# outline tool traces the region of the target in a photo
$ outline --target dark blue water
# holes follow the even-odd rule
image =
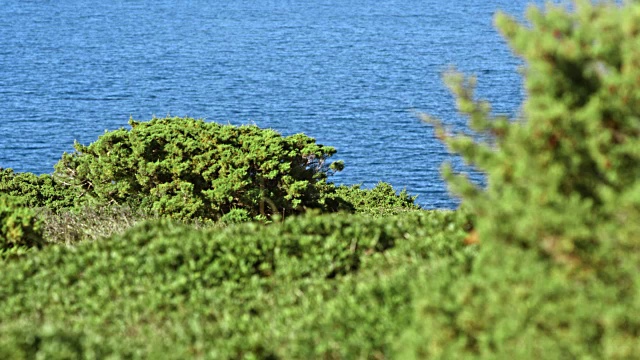
[[[430,208],[450,208],[456,206],[439,175],[440,163],[453,159],[433,136],[432,130],[417,118],[414,111],[423,111],[454,124],[465,121],[455,114],[453,99],[441,82],[441,73],[451,65],[479,77],[478,95],[491,100],[497,113],[516,113],[524,95],[517,69],[520,64],[491,25],[496,8],[520,17],[528,2],[511,0],[485,1],[407,0],[211,1],[90,1],[86,0],[40,1],[0,1],[0,167],[38,173],[50,173],[63,151],[71,151],[74,139],[87,145],[105,131],[127,126],[128,119],[147,120],[154,116],[177,115],[235,124],[253,123],[289,134],[303,132],[338,149],[337,159],[344,159],[347,168],[332,180],[337,183],[373,185],[382,179],[419,196],[418,203]]]

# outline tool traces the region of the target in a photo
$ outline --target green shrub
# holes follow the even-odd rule
[[[82,333],[56,328],[49,326],[37,327],[31,323],[25,322],[23,323],[18,323],[8,327],[0,326],[0,358],[17,360],[38,359],[77,359],[96,358],[100,357],[99,344],[92,344],[92,349],[86,349]]]
[[[43,207],[55,212],[66,208],[70,208],[74,206],[75,200],[80,194],[80,189],[57,183],[50,174],[43,174],[39,176],[32,173],[16,173],[11,169],[0,169],[0,194],[7,194],[21,199],[29,207],[36,208]]]
[[[250,217],[295,214],[310,208],[336,210],[339,203],[329,203],[325,195],[333,192],[334,187],[326,182],[327,175],[342,168],[342,162],[328,163],[327,159],[335,153],[335,148],[316,144],[314,139],[301,134],[284,137],[273,130],[249,126],[222,125],[188,118],[157,118],[147,122],[130,121],[131,130],[122,129],[105,133],[95,142],[87,146],[75,144],[76,153],[65,154],[55,167],[54,177],[60,182],[81,188],[87,202],[127,204],[159,215],[182,219],[218,219],[233,209],[244,209]]]
[[[38,220],[34,211],[26,207],[23,201],[12,197],[0,194],[0,251],[4,252],[10,249],[24,247],[29,248],[34,247],[38,248],[42,246],[43,242],[43,236],[41,222]]]
[[[336,188],[336,196],[347,204],[352,211],[356,213],[367,214],[371,216],[384,216],[393,215],[408,211],[413,211],[421,209],[415,202],[417,196],[411,197],[404,189],[398,194],[389,183],[379,182],[373,189],[362,189],[360,185],[346,186],[342,185]]]
[[[463,246],[465,217],[455,212],[420,211],[376,219],[360,215],[338,214],[319,215],[310,213],[265,226],[257,223],[238,224],[223,228],[198,230],[163,219],[139,224],[125,233],[101,241],[80,243],[72,247],[50,246],[25,258],[0,265],[0,354],[44,354],[56,359],[54,350],[41,350],[45,346],[85,357],[144,358],[387,358],[399,333],[409,325],[412,314],[413,293],[409,290],[416,274],[441,262],[467,263],[473,255],[473,248]]]
[[[448,76],[448,83],[457,96],[459,109],[470,117],[470,126],[482,136],[451,135],[436,120],[438,135],[456,152],[487,175],[487,187],[483,189],[445,168],[445,174],[453,190],[463,198],[463,205],[476,215],[475,226],[482,248],[472,268],[459,270],[459,276],[449,276],[450,269],[442,269],[418,290],[424,299],[416,311],[416,320],[400,346],[403,358],[604,358],[611,359],[634,358],[640,351],[640,250],[640,74],[640,4],[629,3],[623,6],[576,1],[573,12],[549,5],[545,13],[532,7],[527,15],[531,25],[525,26],[500,13],[496,18],[497,25],[513,48],[528,63],[525,71],[527,95],[522,118],[515,121],[491,116],[489,104],[473,100],[473,80],[454,73]]]

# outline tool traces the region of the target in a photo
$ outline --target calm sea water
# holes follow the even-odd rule
[[[127,126],[128,119],[147,120],[154,116],[177,115],[235,124],[251,123],[276,129],[285,135],[302,132],[338,149],[337,159],[344,159],[347,168],[332,179],[335,183],[373,185],[381,180],[420,196],[417,201],[428,208],[451,208],[456,206],[438,172],[442,161],[455,160],[433,136],[432,130],[416,117],[416,111],[429,113],[455,125],[465,121],[455,114],[453,99],[441,82],[441,73],[451,65],[479,77],[478,95],[491,100],[497,113],[516,114],[524,93],[517,69],[521,65],[492,26],[492,17],[497,8],[521,18],[528,1],[358,0],[327,0],[175,1],[171,0],[105,1],[74,0],[56,1],[0,1],[0,167],[38,173],[50,173],[63,152],[71,151],[74,139],[87,145],[105,131]]]

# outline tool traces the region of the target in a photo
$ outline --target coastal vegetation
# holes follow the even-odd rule
[[[107,132],[90,145],[75,144],[75,153],[63,154],[53,173],[39,176],[0,169],[0,359],[139,358],[307,359],[544,358],[633,359],[640,353],[640,38],[640,4],[575,2],[571,9],[550,5],[543,10],[531,7],[526,26],[499,12],[495,24],[515,52],[525,60],[526,100],[517,119],[493,115],[489,103],[474,98],[475,79],[451,70],[444,78],[457,99],[458,110],[469,118],[469,131],[457,134],[441,121],[425,115],[423,119],[433,125],[440,140],[486,176],[486,185],[475,184],[445,164],[442,174],[462,203],[456,211],[427,210],[415,205],[415,198],[382,182],[372,189],[332,184],[329,177],[345,165],[328,161],[337,151],[302,134],[287,136],[253,126],[222,125],[189,118],[162,118],[146,122],[130,121],[130,128]]]

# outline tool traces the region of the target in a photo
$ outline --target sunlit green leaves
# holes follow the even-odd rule
[[[41,247],[44,242],[43,237],[43,232],[42,221],[37,218],[35,211],[27,207],[24,200],[14,197],[0,194],[0,250],[2,258],[7,257],[12,254],[10,249],[17,248],[24,248]]]
[[[233,209],[243,209],[252,217],[299,213],[308,208],[324,208],[331,211],[321,199],[333,189],[325,183],[330,170],[327,159],[336,152],[333,148],[316,144],[315,140],[302,134],[285,137],[270,129],[260,129],[255,126],[240,126],[224,125],[186,118],[159,118],[146,122],[131,121],[131,130],[122,129],[105,133],[95,142],[87,146],[76,144],[76,153],[64,155],[56,167],[55,179],[82,190],[93,202],[127,204],[159,215],[182,219],[219,219]]]

